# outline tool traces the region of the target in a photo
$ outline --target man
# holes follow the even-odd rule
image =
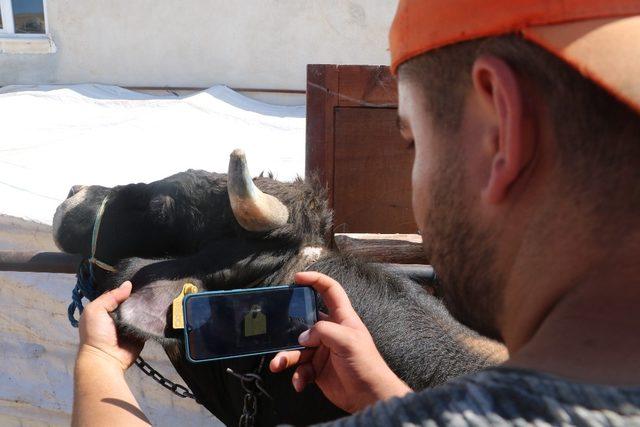
[[[440,275],[447,305],[460,321],[488,336],[503,340],[511,355],[506,365],[461,378],[431,390],[413,393],[386,365],[338,282],[317,273],[298,273],[296,283],[310,284],[321,294],[329,310],[328,317],[300,336],[300,343],[312,349],[278,354],[269,365],[273,372],[297,365],[292,381],[297,391],[314,381],[332,402],[355,415],[336,422],[340,425],[435,424],[475,425],[501,423],[525,424],[640,425],[640,116],[640,0],[501,0],[401,0],[391,32],[392,69],[399,77],[399,121],[403,137],[414,143],[413,202],[415,217],[422,232],[426,254]],[[129,284],[89,305],[78,361],[77,391],[93,390],[82,382],[84,362],[95,359],[84,346],[118,361],[121,372],[130,364],[135,352],[122,357],[106,312],[128,296]],[[83,420],[83,403],[76,401],[76,420]],[[118,376],[115,388],[126,399]],[[92,326],[100,318],[104,327]]]

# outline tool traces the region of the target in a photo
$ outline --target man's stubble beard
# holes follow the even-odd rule
[[[430,186],[426,227],[422,230],[424,250],[428,261],[435,267],[444,303],[453,316],[463,324],[483,335],[498,340],[502,340],[497,323],[497,317],[502,305],[502,282],[494,267],[497,241],[500,233],[473,222],[470,204],[464,184],[463,160],[459,153],[449,153],[434,177]]]

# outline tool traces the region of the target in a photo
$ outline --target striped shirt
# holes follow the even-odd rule
[[[529,425],[547,426],[552,425],[605,426],[640,426],[640,387],[618,387],[577,383],[539,372],[503,367],[496,367],[453,380],[441,386],[375,404],[353,415],[324,425],[331,426],[386,426],[391,425],[414,426],[446,426]]]

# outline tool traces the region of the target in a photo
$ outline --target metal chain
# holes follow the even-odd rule
[[[238,374],[229,368],[227,368],[227,372],[239,378],[245,393],[243,399],[243,404],[242,413],[239,419],[239,427],[254,427],[257,413],[258,396],[263,395],[270,399],[273,399],[265,389],[262,383],[262,379],[259,374],[264,366],[265,358],[263,355],[255,373],[243,374]],[[136,360],[135,363],[143,372],[161,385],[171,391],[176,395],[182,398],[190,398],[200,403],[193,393],[187,387],[177,384],[166,378],[139,356]]]
[[[143,372],[164,387],[172,391],[176,395],[182,398],[188,398],[196,400],[199,403],[194,394],[186,387],[175,383],[171,381],[165,377],[157,371],[145,361],[142,357],[138,357],[135,362],[135,363]]]
[[[243,401],[243,407],[242,414],[239,419],[238,426],[241,427],[253,427],[255,424],[255,417],[257,413],[257,399],[255,394],[251,393],[245,393]]]
[[[257,368],[253,373],[241,374],[234,372],[231,368],[227,368],[226,371],[240,380],[241,385],[245,392],[243,399],[243,406],[241,415],[238,423],[239,427],[254,427],[257,412],[258,397],[262,394],[271,400],[273,399],[263,386],[262,379],[260,375],[266,359],[265,356],[262,356]]]

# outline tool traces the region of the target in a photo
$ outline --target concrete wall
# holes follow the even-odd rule
[[[385,64],[389,62],[387,33],[396,5],[396,0],[60,0],[46,0],[49,32],[58,49],[54,54],[0,54],[0,84],[79,83],[93,82],[126,86],[210,86],[214,84],[224,84],[234,87],[251,87],[289,89],[305,89],[307,63]]]

